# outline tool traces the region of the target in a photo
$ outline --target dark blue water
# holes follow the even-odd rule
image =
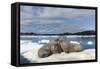
[[[28,36],[30,37],[25,36],[20,38],[22,39],[20,40],[26,40],[24,41],[31,40],[34,44],[34,42],[37,43],[39,42],[37,41],[46,40],[50,40],[58,38],[62,38],[67,41],[75,41],[80,42],[80,43],[84,49],[93,48],[95,48],[95,36],[91,37],[83,37],[85,36],[81,37],[76,37],[78,36],[74,37],[62,36],[52,36],[54,37],[50,36],[44,36],[46,37],[40,36]]]

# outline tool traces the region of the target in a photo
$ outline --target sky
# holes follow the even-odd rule
[[[67,32],[72,33],[84,31],[89,30],[95,30],[95,10],[91,9],[84,9],[68,8],[51,7],[31,6],[27,6],[23,5],[21,6],[20,7],[20,20],[21,28],[21,32],[31,32],[41,34],[54,34],[65,33]]]

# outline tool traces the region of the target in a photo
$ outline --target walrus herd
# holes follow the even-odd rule
[[[78,44],[67,42],[63,40],[55,39],[57,40],[53,40],[41,47],[38,52],[38,56],[41,58],[44,58],[56,53],[57,53],[66,52],[64,53],[77,52],[82,51],[82,48],[80,44]]]

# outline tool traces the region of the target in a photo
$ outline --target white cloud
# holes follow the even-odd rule
[[[80,23],[75,23],[77,24],[67,22],[67,19],[72,19],[72,20],[76,18],[79,19],[85,16],[93,16],[95,15],[95,11],[94,10],[82,9],[65,8],[61,8],[45,7],[38,7],[34,6],[36,7],[28,6],[21,6],[21,18],[20,22],[21,20],[21,25],[22,25],[21,27],[25,26],[29,26],[29,28],[33,27],[34,24],[34,28],[33,31],[36,31],[36,30],[37,29],[41,29],[39,30],[37,30],[38,33],[39,32],[55,32],[53,31],[58,32],[67,32],[65,31],[70,32],[70,31],[75,32],[73,31],[77,32],[76,31],[84,30],[84,28],[82,26],[78,25]]]
[[[49,19],[53,18],[51,19],[56,18],[57,19],[58,18],[62,18],[63,20],[63,18],[67,19],[70,18],[74,18],[81,17],[85,15],[86,16],[95,15],[92,13],[96,11],[92,10],[84,9],[79,9],[65,8],[61,8],[47,7],[43,7],[45,8],[41,7],[43,8],[39,7],[25,6],[21,6],[21,20],[26,20],[27,19],[31,21],[34,21],[38,20],[42,21],[47,20],[47,24],[49,21]]]

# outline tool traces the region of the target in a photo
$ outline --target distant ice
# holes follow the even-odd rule
[[[88,41],[87,43],[88,45],[92,45],[94,43],[92,41]]]
[[[35,37],[41,38],[52,37],[57,37],[55,38],[59,37],[59,35],[55,36],[57,35],[53,36],[48,36],[50,35],[46,36],[41,36],[31,35],[27,36],[29,35],[25,36],[27,35],[23,35],[19,37],[26,37],[30,38]],[[95,35],[89,35],[85,36],[81,35],[67,35],[63,37],[71,38],[84,37],[95,37]]]
[[[41,40],[37,42],[41,44],[45,43],[49,43],[49,40]]]
[[[69,41],[71,42],[69,43],[80,44],[79,42],[75,41]]]

